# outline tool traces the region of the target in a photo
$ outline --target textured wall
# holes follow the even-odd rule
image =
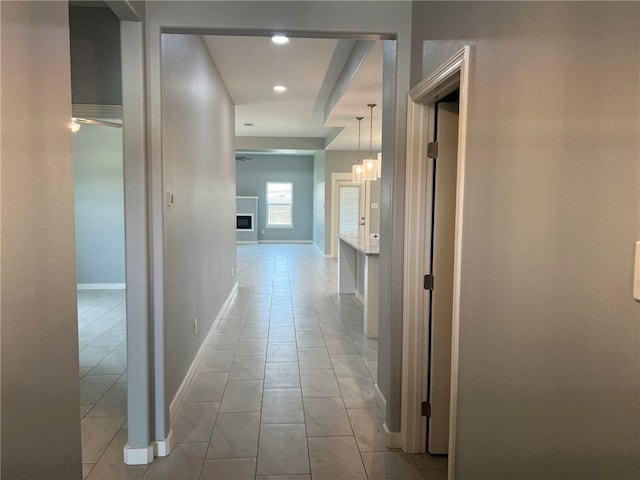
[[[640,5],[636,3],[478,2],[415,3],[413,12],[414,48],[422,57],[412,66],[414,83],[435,69],[465,43],[475,46],[475,61],[471,69],[462,261],[456,479],[492,479],[640,479],[638,366],[640,304],[632,299],[633,246],[640,236],[639,41]]]
[[[2,175],[1,186],[1,331],[2,396],[1,400],[2,478],[17,480],[78,480],[82,477],[81,466],[76,288],[74,225],[72,142],[69,126],[71,117],[68,14],[66,2],[3,2],[0,13],[1,19],[2,71],[1,112]]]
[[[236,263],[235,198],[234,107],[218,72],[201,38],[194,35],[166,35],[162,37],[162,74],[163,163],[166,189],[174,192],[175,204],[170,208],[165,208],[165,254],[166,391],[168,402],[172,399],[213,322],[234,284]],[[194,335],[194,318],[198,319],[198,334]]]

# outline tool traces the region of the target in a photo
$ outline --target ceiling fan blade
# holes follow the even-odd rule
[[[74,117],[73,120],[74,121],[81,124],[91,124],[95,125],[112,127],[117,128],[122,128],[122,124],[118,123],[101,120]]]

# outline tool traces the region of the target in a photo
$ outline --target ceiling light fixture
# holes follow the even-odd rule
[[[284,86],[280,85],[277,85],[273,87],[273,90],[277,93],[283,93],[288,89]]]
[[[377,104],[367,104],[371,111],[370,124],[370,148],[369,157],[363,160],[363,166],[364,170],[363,174],[363,178],[370,181],[377,180],[378,176],[378,163],[377,159],[373,158],[372,145],[372,133],[373,113],[373,109]]]
[[[75,118],[72,118],[72,122],[70,124],[70,128],[72,133],[75,133],[79,131],[81,127],[80,123],[77,122]]]
[[[360,142],[361,122],[364,117],[355,117],[358,121],[358,141],[357,162],[352,167],[352,183],[357,184],[361,184],[366,182],[363,177],[364,169],[360,162]]]
[[[280,45],[284,45],[288,43],[289,43],[289,39],[287,36],[283,35],[273,35],[271,39],[274,44]]]

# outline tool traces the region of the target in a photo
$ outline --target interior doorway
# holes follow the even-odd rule
[[[353,184],[350,173],[333,172],[332,175],[332,185],[331,189],[332,201],[331,226],[331,257],[336,257],[338,250],[337,234],[350,234],[365,233],[368,222],[366,205],[367,191],[368,184]]]
[[[463,48],[409,92],[406,192],[404,289],[403,300],[403,357],[402,446],[406,452],[446,451],[451,459],[455,458],[456,439],[458,366],[461,247],[463,220],[469,68],[472,60],[472,48],[467,46]],[[449,160],[450,172],[441,179],[449,178],[446,189],[439,189],[449,197],[439,201],[449,205],[442,213],[448,225],[444,230],[432,221],[437,195],[437,157],[435,139],[448,143],[450,153],[456,145],[455,165]],[[445,325],[450,322],[450,335],[446,328],[435,331],[427,321],[432,305],[432,295],[443,281],[451,287],[450,294],[439,303],[446,306],[442,311]],[[429,419],[429,435],[427,427],[430,400],[446,403],[447,389],[449,393],[449,407],[438,407],[442,411],[437,423]],[[433,234],[448,229],[444,243],[450,250],[444,255],[439,252]],[[448,130],[452,138],[442,139],[442,123],[437,127],[437,118],[450,121]],[[448,95],[459,89],[459,96],[454,105],[445,105]],[[454,478],[455,461],[448,461],[448,478]],[[446,375],[446,356],[450,359],[450,376]],[[434,273],[434,290],[430,289],[430,277]],[[438,348],[430,349],[432,337]],[[446,260],[445,267],[438,266],[437,262]],[[440,160],[441,174],[444,160]],[[448,441],[443,433],[448,431]],[[438,427],[440,434],[436,441]]]
[[[122,428],[125,424],[127,413],[127,378],[124,211],[122,132],[120,118],[91,118],[83,107],[74,107],[74,114],[84,116],[74,118],[73,142],[76,242],[79,359],[80,371],[80,413],[82,429],[82,459],[85,472],[91,470],[102,454],[103,445],[96,442],[96,438],[111,439],[126,433]]]
[[[455,226],[459,106],[458,101],[459,91],[457,90],[435,105],[435,139],[433,151],[433,195],[431,219],[431,253],[430,309],[424,313],[429,326],[429,353],[428,372],[427,451],[432,454],[448,454],[451,370],[451,327],[452,323]]]

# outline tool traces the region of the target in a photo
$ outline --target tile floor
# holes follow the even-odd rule
[[[352,296],[336,295],[337,261],[323,259],[311,245],[243,245],[238,247],[238,290],[211,339],[172,423],[174,442],[172,454],[147,466],[128,467],[122,464],[122,449],[126,441],[126,420],[124,406],[126,372],[113,373],[124,349],[118,338],[116,324],[124,331],[122,318],[114,319],[125,303],[121,292],[94,292],[100,304],[91,306],[83,291],[78,304],[87,307],[81,313],[81,369],[83,386],[83,461],[87,480],[214,480],[279,480],[416,479],[441,480],[446,478],[446,457],[407,454],[385,448],[381,435],[382,417],[374,398],[377,358],[377,341],[366,338],[362,332],[363,306]],[[82,332],[106,316],[104,324]]]

